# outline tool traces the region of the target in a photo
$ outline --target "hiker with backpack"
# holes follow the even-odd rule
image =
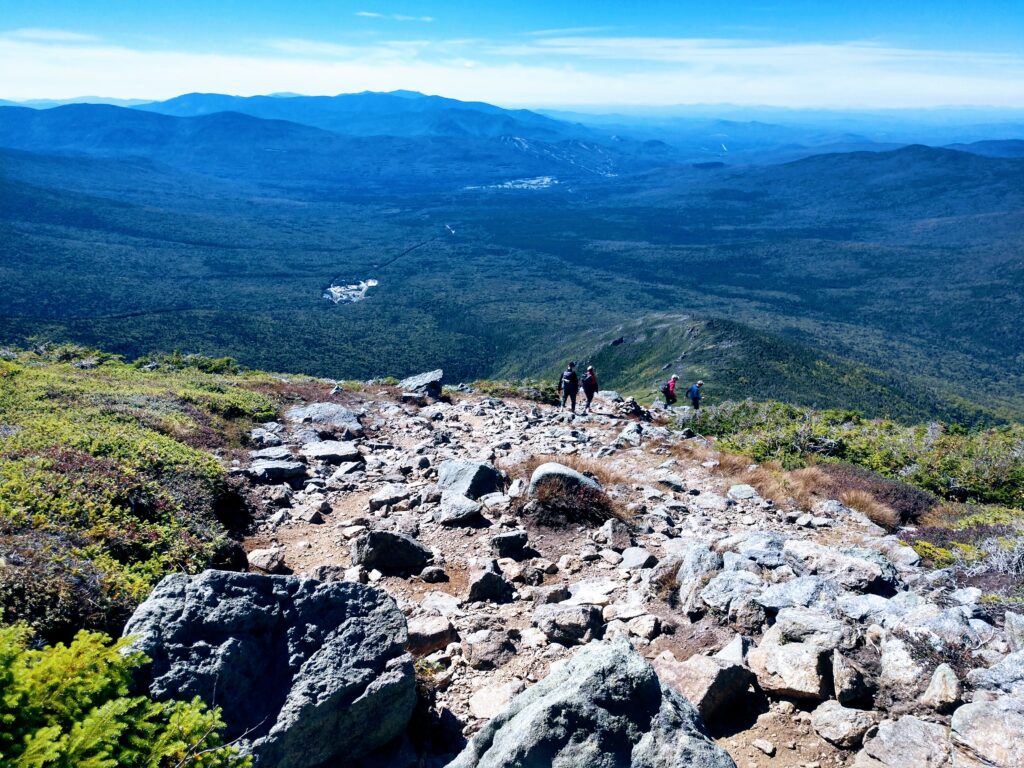
[[[593,399],[599,387],[596,373],[592,365],[587,367],[586,371],[581,380],[581,386],[586,398],[586,404],[584,408],[584,413],[589,413]]]
[[[675,392],[678,375],[674,374],[663,384],[660,389],[665,398],[666,406],[671,406],[677,402],[677,397]]]
[[[564,410],[567,400],[571,402],[571,411],[575,413],[577,395],[579,388],[579,378],[575,370],[575,362],[570,360],[566,369],[561,376],[558,386],[558,391],[561,396],[561,408]]]
[[[686,395],[690,400],[694,410],[699,410],[702,393],[701,391],[704,383],[701,379],[695,384],[693,385],[687,390]]]

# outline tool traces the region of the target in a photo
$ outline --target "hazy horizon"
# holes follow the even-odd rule
[[[101,94],[106,98],[163,100],[189,91],[252,95],[278,92],[337,93],[407,89],[509,106],[604,111],[676,105],[734,104],[739,106],[863,111],[890,108],[1024,108],[1024,11],[993,0],[973,3],[968,14],[954,0],[913,0],[899,5],[871,1],[848,7],[826,7],[801,0],[779,3],[746,0],[712,8],[653,1],[639,7],[573,2],[551,7],[535,1],[474,7],[450,0],[377,4],[309,2],[298,7],[278,0],[260,0],[238,9],[188,0],[166,6],[129,7],[111,0],[42,0],[32,5],[5,10],[0,45],[0,95],[12,100],[77,98],[79,94]]]

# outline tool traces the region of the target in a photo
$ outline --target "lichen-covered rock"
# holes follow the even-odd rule
[[[353,760],[366,756],[402,734],[416,702],[412,658],[404,649],[407,623],[391,597],[378,590],[349,582],[324,583],[293,577],[207,571],[195,577],[178,573],[164,578],[126,624],[125,635],[134,637],[133,647],[145,653],[153,662],[140,668],[140,681],[157,700],[199,698],[222,709],[229,739],[246,735],[246,749],[256,757],[258,765],[279,768],[313,768],[333,759]]]
[[[1024,702],[1020,698],[1007,696],[993,701],[980,702],[964,705],[954,712],[951,724],[953,744],[957,752],[957,764],[972,768],[994,766],[998,768],[1012,768],[1024,765]]]
[[[730,757],[710,741],[694,708],[680,695],[662,686],[650,665],[624,641],[588,644],[561,668],[513,699],[508,708],[490,721],[447,768],[532,768],[536,766],[557,766],[561,768],[681,768],[736,768]]]
[[[856,767],[873,768],[880,766],[887,768],[947,768],[950,764],[950,747],[948,730],[945,726],[924,721],[908,715],[895,720],[884,721],[865,739],[863,751],[855,763]]]
[[[537,467],[532,474],[529,487],[529,496],[535,496],[539,489],[549,483],[560,482],[571,488],[585,487],[597,491],[601,491],[602,487],[597,481],[582,474],[570,468],[555,462],[548,462]]]

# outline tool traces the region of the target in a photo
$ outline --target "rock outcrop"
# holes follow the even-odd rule
[[[707,737],[696,711],[682,696],[662,686],[650,665],[623,640],[588,645],[558,670],[512,700],[508,708],[491,720],[447,768],[531,768],[542,765],[569,768],[676,768],[687,765],[696,768],[736,768],[733,760]]]
[[[198,697],[223,709],[229,739],[240,738],[259,766],[278,768],[317,768],[330,760],[364,758],[403,734],[416,700],[412,658],[404,649],[407,623],[392,599],[379,590],[348,582],[325,583],[290,577],[207,571],[193,577],[178,574],[165,577],[127,623],[124,635],[135,637],[132,647],[145,653],[153,662],[141,668],[142,682],[156,699]]]

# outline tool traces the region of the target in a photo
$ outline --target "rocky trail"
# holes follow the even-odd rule
[[[667,415],[650,423],[622,416],[631,409],[607,395],[597,398],[593,414],[576,416],[533,403],[458,393],[440,399],[440,371],[388,388],[336,393],[322,402],[298,404],[252,432],[252,455],[237,459],[231,472],[246,479],[257,517],[245,542],[251,573],[167,577],[127,626],[154,660],[151,689],[214,697],[220,680],[226,720],[264,766],[676,766],[803,767],[1024,766],[1024,617],[989,613],[977,589],[958,589],[946,572],[923,568],[916,553],[860,514],[826,498],[807,509],[775,504],[721,474],[712,445],[669,426]]]

